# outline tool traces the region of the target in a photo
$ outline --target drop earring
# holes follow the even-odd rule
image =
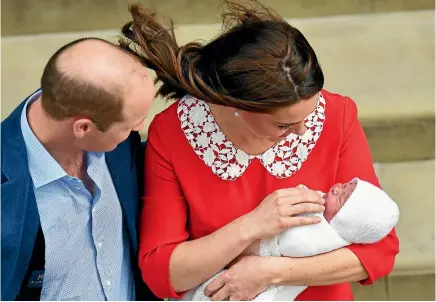
[[[239,116],[239,112],[237,109],[234,113],[235,117],[238,117]]]

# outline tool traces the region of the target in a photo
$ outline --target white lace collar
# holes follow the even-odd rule
[[[307,131],[302,135],[290,134],[284,140],[270,148],[265,153],[256,156],[250,155],[241,150],[236,148],[225,136],[216,123],[207,103],[188,94],[180,100],[177,109],[178,116],[181,122],[181,127],[184,132],[187,139],[197,155],[210,167],[215,174],[224,180],[234,180],[243,174],[252,160],[259,159],[270,174],[278,178],[288,178],[301,168],[302,164],[307,158],[314,147],[321,134],[325,118],[325,100],[320,92],[317,105],[315,109],[305,120],[305,124]]]

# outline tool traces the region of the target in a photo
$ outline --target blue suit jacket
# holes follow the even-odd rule
[[[32,179],[29,171],[25,143],[21,131],[20,118],[26,100],[21,105],[16,108],[9,117],[1,123],[1,274],[1,300],[14,300],[18,294],[30,261],[37,233],[40,223],[34,192]],[[143,183],[142,179],[143,171],[143,149],[138,132],[134,132],[114,150],[105,154],[108,167],[116,190],[118,194],[130,240],[132,259],[138,260],[138,237],[137,233],[140,209],[140,189]],[[136,261],[133,261],[132,268],[135,274],[136,286],[136,300],[156,300],[156,298],[144,284]]]

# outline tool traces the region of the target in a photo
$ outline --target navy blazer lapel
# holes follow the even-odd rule
[[[39,226],[39,216],[31,178],[28,167],[27,154],[25,144],[21,132],[20,118],[22,110],[24,106],[24,101],[1,125],[2,157],[1,212],[2,264],[2,289],[7,289],[4,294],[14,295],[18,293],[23,278],[26,272],[27,266],[30,260],[34,243]],[[2,299],[9,299],[2,294]],[[12,300],[16,296],[11,296]]]
[[[106,153],[106,161],[122,208],[133,251],[136,257],[137,255],[137,232],[136,228],[137,224],[138,206],[139,199],[136,167],[133,158],[133,151],[130,146],[130,139],[128,139],[122,143],[113,151]]]
[[[31,258],[36,236],[39,226],[39,217],[35,197],[33,191],[33,185],[30,177],[22,177],[8,182],[2,185],[2,206],[1,204],[2,218],[1,224],[2,252],[1,256],[2,262],[2,288],[8,289],[4,292],[13,295],[9,298],[2,294],[2,300],[12,300],[19,292],[23,277],[24,277]]]

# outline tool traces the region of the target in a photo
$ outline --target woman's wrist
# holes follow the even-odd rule
[[[268,275],[269,284],[272,286],[276,286],[283,285],[286,278],[285,279],[286,274],[284,272],[285,267],[283,262],[283,258],[281,257],[267,257],[268,261],[267,263],[268,265],[268,270],[267,277]],[[291,260],[289,257],[287,260]]]
[[[251,212],[247,214],[242,216],[243,217],[238,218],[240,235],[243,241],[247,241],[250,245],[253,241],[260,239],[258,226],[252,217],[252,216]]]
[[[259,257],[259,264],[262,269],[265,282],[270,286],[278,286],[284,284],[286,273],[285,275],[284,268],[285,268],[282,257],[276,257],[270,256],[272,257]]]

